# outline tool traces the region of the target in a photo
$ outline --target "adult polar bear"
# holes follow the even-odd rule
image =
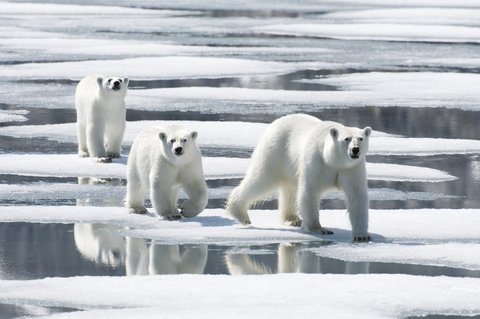
[[[332,188],[337,188],[345,192],[354,241],[370,241],[368,233],[368,198],[365,156],[368,149],[368,141],[372,130],[369,126],[362,129],[344,126],[335,122],[323,121],[308,115],[296,114],[283,117],[273,122],[264,133],[252,155],[252,163],[240,185],[233,190],[227,201],[227,211],[242,224],[251,224],[247,211],[251,203],[260,199],[269,192],[279,189],[279,208],[282,223],[293,226],[302,226],[304,231],[332,234],[332,232],[322,227],[319,221],[319,204],[322,193]]]
[[[130,213],[142,214],[147,212],[144,203],[144,189],[150,189],[150,199],[156,212],[164,220],[174,220],[183,217],[193,217],[199,214],[206,206],[208,201],[207,186],[203,172],[201,153],[196,143],[197,132],[191,132],[175,125],[164,127],[154,127],[144,130],[136,137],[130,152],[127,169],[127,193],[126,204]],[[182,204],[180,213],[177,209],[177,197],[181,186],[188,197]]]
[[[120,157],[121,146],[125,130],[126,110],[124,100],[127,93],[128,79],[126,78],[110,77],[108,78],[101,75],[91,75],[82,79],[77,86],[75,94],[75,103],[77,114],[78,148],[78,153],[80,157],[91,157],[96,158],[97,162],[105,163],[110,162],[112,158]],[[104,145],[104,136],[107,140]]]

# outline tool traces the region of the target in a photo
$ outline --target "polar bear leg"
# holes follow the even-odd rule
[[[174,182],[168,178],[167,174],[162,175],[157,173],[153,169],[150,179],[150,199],[154,208],[156,213],[164,220],[174,220],[182,218],[176,207],[177,192],[173,190],[175,189]]]
[[[208,200],[207,186],[204,180],[199,179],[183,184],[183,188],[185,192],[188,197],[182,204],[181,211],[182,216],[188,217],[188,218],[196,216],[204,210],[207,204]]]
[[[86,141],[86,129],[85,125],[82,125],[78,123],[77,126],[78,146],[78,153],[79,157],[87,157],[89,156],[88,149]]]
[[[104,145],[104,135],[105,127],[103,123],[99,120],[95,120],[91,122],[93,123],[88,123],[86,129],[86,137],[88,149],[90,157],[105,158],[106,156]]]
[[[302,229],[306,232],[313,232],[325,235],[333,234],[333,232],[321,226],[319,219],[319,205],[321,194],[319,190],[318,179],[315,173],[307,174],[305,173],[300,176],[299,180],[298,193],[297,197],[298,201],[297,203],[299,212],[302,219]],[[310,170],[310,172],[316,172],[311,170]]]
[[[252,203],[260,199],[275,189],[276,184],[268,174],[257,174],[250,172],[242,181],[239,186],[234,189],[229,196],[226,207],[227,210],[236,220],[245,225],[252,224],[248,215],[248,209]]]
[[[107,140],[106,146],[105,147],[107,156],[111,158],[120,158],[121,147],[125,130],[125,121],[122,119],[120,123],[111,124],[107,124],[105,132]]]
[[[280,213],[281,223],[290,226],[301,226],[302,221],[299,217],[296,212],[296,188],[292,185],[282,185],[279,190],[278,201],[279,209]]]
[[[338,179],[340,188],[344,191],[346,199],[347,208],[352,228],[353,241],[363,242],[366,241],[370,241],[370,237],[368,233],[368,187],[366,181],[366,173],[360,168],[357,170],[352,172],[339,174],[339,178]],[[364,177],[359,178],[358,174]]]
[[[127,174],[127,188],[126,205],[129,209],[129,213],[144,214],[148,212],[144,205],[144,189],[143,184],[139,177],[137,172],[133,168],[129,168]]]

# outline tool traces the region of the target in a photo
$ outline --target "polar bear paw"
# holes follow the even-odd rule
[[[107,153],[107,157],[111,159],[115,158],[119,158],[121,157],[120,153],[108,152]]]
[[[326,228],[319,226],[309,227],[305,227],[304,225],[303,230],[306,232],[319,234],[324,235],[330,235],[334,234],[334,232]]]
[[[366,234],[362,234],[364,235],[354,235],[353,240],[353,242],[367,242],[371,241],[371,239],[370,235]]]
[[[135,208],[131,207],[133,208],[129,208],[129,214],[144,214],[148,213],[148,210],[144,207],[133,207]]]
[[[112,158],[106,157],[99,157],[94,160],[98,163],[110,163],[112,162]]]
[[[191,200],[187,199],[184,201],[183,202],[181,208],[180,215],[187,218],[191,218],[197,216],[201,211]]]
[[[89,153],[86,151],[80,151],[79,150],[78,155],[80,158],[84,158],[89,157]]]
[[[183,217],[177,212],[174,213],[162,214],[159,216],[159,220],[169,221],[173,221],[181,219]]]
[[[299,218],[291,218],[293,219],[288,219],[284,221],[283,222],[284,225],[294,227],[298,227],[302,226],[302,220]]]

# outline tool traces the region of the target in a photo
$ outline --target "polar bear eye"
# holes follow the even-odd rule
[[[350,137],[346,137],[344,140],[344,141],[349,142],[351,141],[351,138]]]
[[[363,141],[363,138],[361,137],[358,138],[359,141]]]
[[[187,139],[186,138],[182,138],[181,141],[182,143],[186,143],[187,141]]]
[[[108,84],[110,84],[112,80],[110,77],[107,81]]]
[[[172,144],[176,142],[176,139],[172,139],[171,138],[170,143],[172,143]]]

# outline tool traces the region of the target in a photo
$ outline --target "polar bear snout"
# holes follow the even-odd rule
[[[179,147],[181,146],[177,147],[174,150],[175,155],[179,156],[182,155],[183,155],[184,151],[183,147]]]
[[[351,152],[350,156],[352,159],[356,159],[360,157],[360,148],[357,146],[355,146],[351,148]]]
[[[120,81],[116,80],[117,81],[114,81],[112,86],[112,90],[120,90],[121,88]]]

